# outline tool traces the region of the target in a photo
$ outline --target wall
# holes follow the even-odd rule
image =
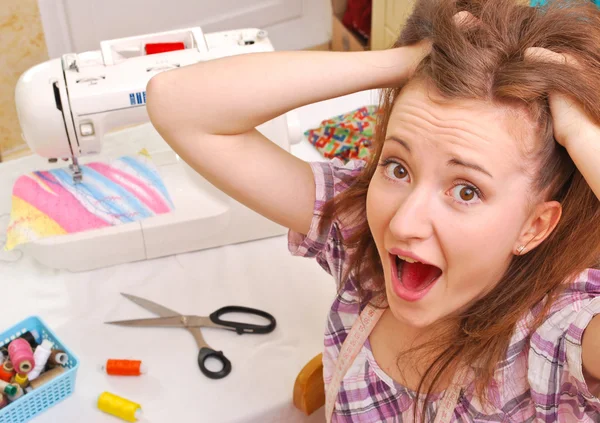
[[[268,31],[270,39],[276,50],[298,50],[328,43],[331,35],[331,0],[170,0],[170,6],[163,0],[38,0],[50,56],[54,58],[66,53],[79,52],[98,49],[100,41],[188,27],[200,26],[205,32],[212,32],[240,28],[257,27]]]
[[[36,0],[0,0],[2,4],[0,8],[0,157],[6,159],[28,150],[21,138],[14,102],[14,88],[20,75],[31,66],[48,59],[48,55],[38,8]]]

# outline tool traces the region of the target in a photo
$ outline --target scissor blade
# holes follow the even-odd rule
[[[176,316],[180,316],[181,314],[174,311],[163,306],[148,300],[132,295],[124,293],[120,293],[125,297],[131,301],[151,312],[158,315],[163,317]]]
[[[140,306],[162,317],[181,316],[181,314],[176,312],[156,303],[130,294],[122,293],[120,294]],[[200,328],[192,327],[187,329],[194,337],[199,348],[208,347],[202,335]],[[128,326],[135,326],[130,322],[135,322],[135,320],[125,320],[127,321],[108,322],[106,323]]]
[[[170,317],[165,317],[142,319],[137,319],[117,321],[107,322],[105,323],[124,326],[147,327],[187,327],[191,325],[189,325],[190,321],[183,320],[187,318],[183,316],[174,316]],[[186,321],[189,323],[186,325]]]

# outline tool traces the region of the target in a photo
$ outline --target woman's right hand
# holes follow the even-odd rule
[[[406,69],[406,74],[402,76],[402,79],[397,82],[395,86],[402,85],[406,83],[412,77],[422,60],[430,54],[432,45],[431,40],[425,39],[417,43],[412,45],[398,48],[393,50],[403,49],[402,54],[406,56],[408,63]],[[398,52],[394,53],[398,55]]]
[[[406,46],[394,48],[386,51],[392,55],[404,57],[405,64],[402,68],[403,72],[397,75],[397,79],[387,86],[382,88],[391,88],[396,87],[405,83],[412,77],[422,60],[430,54],[432,48],[432,44],[431,40],[426,38],[421,40],[417,43]],[[479,24],[481,22],[468,11],[461,11],[454,15],[454,23],[465,30]]]

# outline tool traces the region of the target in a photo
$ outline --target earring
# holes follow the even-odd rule
[[[519,248],[518,246],[517,253],[520,255],[523,251],[525,248],[525,246],[521,245]]]

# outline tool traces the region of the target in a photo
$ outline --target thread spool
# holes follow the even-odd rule
[[[7,396],[1,393],[0,394],[0,410],[8,405],[8,400]]]
[[[27,374],[21,374],[17,373],[14,378],[14,382],[23,388],[25,388],[29,385],[30,381]]]
[[[8,395],[9,402],[12,402],[18,399],[24,395],[24,390],[18,384],[14,383],[10,385],[17,387],[17,391],[15,395]]]
[[[35,330],[30,331],[24,333],[24,334],[19,337],[20,338],[26,340],[29,344],[33,351],[39,344],[39,338],[40,340],[39,332]]]
[[[104,392],[98,397],[97,407],[102,411],[106,413],[130,422],[134,422],[141,418],[142,414],[141,406],[136,403],[108,392]]]
[[[0,392],[9,396],[13,396],[17,394],[18,386],[17,384],[5,382],[6,381],[0,381]]]
[[[10,359],[13,364],[15,369],[18,373],[27,374],[35,367],[35,363],[32,348],[26,340],[21,338],[17,338],[10,343],[8,348]]]
[[[29,372],[28,377],[29,381],[36,380],[34,379],[38,378],[45,368],[52,351],[52,342],[48,340],[45,340],[35,349],[34,356],[35,367]]]
[[[68,356],[65,351],[56,349],[52,349],[47,364],[51,367],[59,366],[63,366],[67,364],[68,360]]]
[[[12,363],[8,360],[3,363],[3,364],[0,368],[0,380],[7,382],[10,382],[15,374],[14,369]]]
[[[56,378],[65,372],[65,368],[60,366],[61,367],[56,367],[41,374],[39,377],[32,381],[30,381],[30,385],[34,390],[39,388],[49,382]]]
[[[105,365],[102,366],[102,370],[110,375],[125,376],[138,376],[147,373],[147,368],[140,360],[136,360],[108,359]]]

